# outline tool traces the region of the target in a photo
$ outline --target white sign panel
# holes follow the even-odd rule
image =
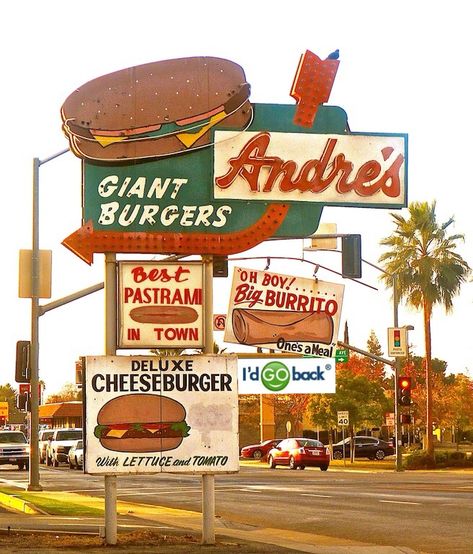
[[[131,262],[119,262],[118,297],[119,313],[118,348],[198,348],[204,346],[203,304],[204,300],[203,287],[203,264],[196,262],[151,262],[143,261]]]
[[[403,327],[397,328],[388,328],[388,355],[394,357],[406,357],[408,353],[407,342],[407,329]]]
[[[339,426],[348,426],[349,424],[349,412],[347,411],[338,411],[337,414],[337,422]]]
[[[335,393],[335,359],[327,358],[297,358],[288,357],[284,358],[238,358],[238,388],[239,394],[300,394]]]
[[[85,435],[86,443],[85,472],[92,474],[156,473],[160,472],[203,473],[236,472],[239,468],[237,368],[236,356],[205,355],[201,356],[164,357],[151,357],[103,356],[86,358],[85,391]]]
[[[259,346],[302,355],[326,357],[330,358],[335,356],[344,290],[344,285],[274,273],[240,268],[235,268],[234,272],[224,338],[225,342],[239,343],[251,346]]]
[[[358,134],[338,135],[272,132],[246,132],[216,130],[215,135],[214,158],[214,194],[217,199],[231,199],[276,201],[305,201],[336,205],[385,205],[402,207],[406,205],[406,163],[407,135],[376,135]]]

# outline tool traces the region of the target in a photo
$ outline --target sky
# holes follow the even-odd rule
[[[323,58],[338,47],[340,54],[340,65],[328,104],[344,108],[352,131],[409,134],[408,201],[435,201],[438,222],[455,219],[451,232],[466,235],[458,251],[472,265],[473,220],[469,204],[472,175],[468,171],[471,143],[473,82],[470,66],[472,47],[468,2],[357,1],[239,2],[223,7],[211,1],[168,3],[136,0],[132,3],[119,0],[84,1],[73,7],[52,0],[36,3],[19,0],[2,7],[3,30],[0,36],[3,76],[0,96],[3,109],[2,170],[4,205],[0,219],[3,263],[0,278],[2,293],[0,361],[0,384],[14,383],[16,341],[30,339],[31,301],[18,298],[18,252],[32,245],[32,159],[46,160],[69,146],[61,128],[60,107],[68,95],[85,82],[113,71],[158,60],[201,55],[227,58],[242,66],[251,85],[251,102],[293,104],[289,93],[301,53],[310,50]],[[39,226],[40,248],[53,250],[52,299],[41,301],[42,305],[104,281],[104,256],[96,253],[93,266],[86,265],[60,243],[81,225],[81,162],[69,152],[40,166]],[[46,382],[46,395],[59,391],[65,383],[74,381],[75,360],[84,355],[104,354],[104,292],[98,292],[40,316],[39,377]],[[317,277],[326,281],[345,282],[345,291],[339,339],[343,338],[343,323],[348,322],[351,344],[364,349],[371,330],[375,331],[386,356],[387,328],[393,326],[392,297],[379,280],[380,272],[364,263],[362,280],[378,290],[342,279],[337,274],[320,268]],[[455,300],[453,313],[446,315],[442,307],[434,310],[432,323],[432,356],[447,361],[447,372],[472,374],[470,339],[473,287],[469,282]],[[320,221],[337,224],[338,233],[361,233],[363,258],[375,264],[382,252],[379,242],[395,229],[390,210],[367,208],[326,207]],[[263,258],[230,261],[230,270],[237,266],[265,269],[267,256],[303,257],[340,273],[340,254],[303,251],[308,241],[298,240],[262,244],[232,258]],[[400,305],[399,325],[414,325],[408,339],[416,355],[424,356],[422,315]],[[272,260],[270,271],[311,278],[314,265],[300,261]],[[227,313],[230,279],[220,279],[215,283],[214,313]],[[233,349],[218,332],[215,340],[229,351]]]

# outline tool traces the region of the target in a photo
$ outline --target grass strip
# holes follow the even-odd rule
[[[69,516],[100,517],[104,515],[104,509],[90,506],[80,503],[74,503],[67,500],[58,499],[53,497],[36,492],[30,492],[12,488],[0,487],[0,492],[19,498],[28,502],[34,506],[50,515]]]

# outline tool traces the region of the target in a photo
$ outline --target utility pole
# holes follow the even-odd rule
[[[39,304],[40,292],[40,261],[39,238],[39,167],[69,151],[68,148],[43,160],[33,158],[32,216],[32,245],[31,268],[31,339],[30,362],[30,387],[31,401],[30,424],[30,461],[28,491],[41,491],[39,472],[39,454],[38,450],[39,424],[39,371],[38,367],[39,355],[39,324],[40,308]]]

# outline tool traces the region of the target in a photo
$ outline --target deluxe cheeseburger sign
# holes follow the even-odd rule
[[[321,105],[328,99],[338,65],[337,59],[321,60],[311,53],[302,57],[291,92],[299,105],[252,104],[244,70],[232,61],[211,57],[196,57],[159,61],[125,69],[99,77],[77,88],[65,101],[61,110],[63,128],[73,152],[83,160],[83,225],[62,242],[67,247],[90,265],[95,252],[214,254],[227,255],[247,250],[270,238],[305,238],[316,231],[324,204],[400,208],[407,205],[407,136],[402,134],[350,134],[346,113],[340,107]]]
[[[209,356],[160,357],[131,357],[103,356],[86,358],[85,381],[85,422],[86,444],[85,473],[102,474],[177,472],[211,473],[239,471],[238,432],[237,356]]]

